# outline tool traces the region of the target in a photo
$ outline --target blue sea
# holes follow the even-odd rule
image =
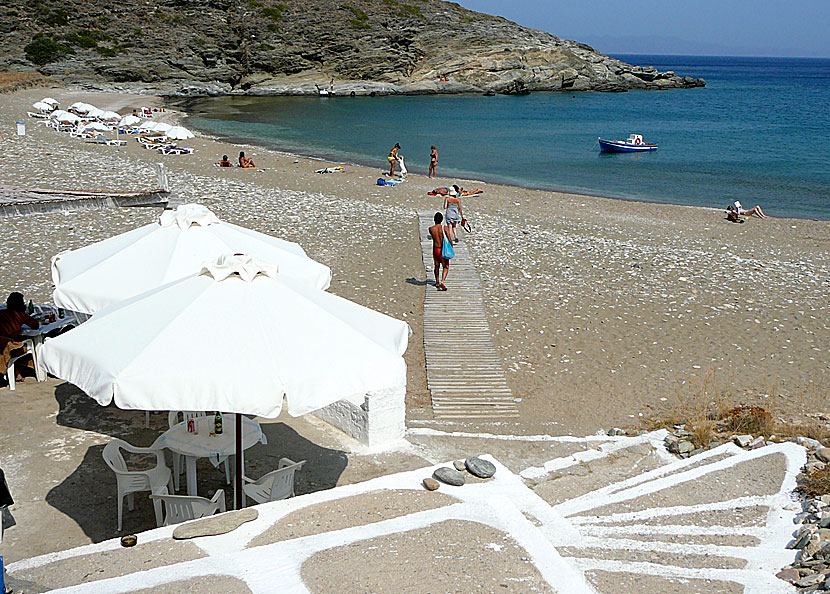
[[[301,154],[386,168],[386,156],[393,143],[400,142],[409,171],[426,174],[431,143],[439,150],[439,174],[521,186],[675,204],[723,207],[736,198],[748,207],[759,202],[769,215],[830,220],[830,150],[824,140],[830,131],[830,59],[816,59],[619,55],[625,61],[707,79],[706,88],[618,93],[534,93],[530,95],[485,97],[478,95],[358,97],[224,97],[200,99],[187,103],[191,126],[221,137],[257,143]],[[631,133],[643,134],[646,141],[659,144],[659,151],[645,154],[600,154],[596,138],[623,139]]]

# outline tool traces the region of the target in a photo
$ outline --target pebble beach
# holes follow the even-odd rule
[[[85,144],[27,119],[27,136],[16,136],[14,125],[45,92],[65,105],[79,100],[124,113],[142,105],[162,106],[161,98],[111,93],[86,93],[52,88],[23,90],[3,96],[0,111],[3,159],[0,185],[87,190],[134,190],[155,188],[155,162],[164,161],[177,200],[205,204],[222,219],[300,243],[310,256],[332,268],[332,292],[408,322],[413,330],[406,356],[408,420],[426,425],[433,423],[425,377],[422,322],[426,273],[421,260],[416,211],[442,208],[441,198],[426,196],[431,188],[454,184],[485,189],[482,196],[462,202],[474,232],[463,235],[481,278],[489,324],[522,418],[509,431],[582,435],[613,426],[634,426],[698,395],[724,392],[748,402],[761,403],[780,418],[798,420],[807,413],[825,410],[830,378],[827,350],[830,343],[830,223],[820,221],[754,217],[741,225],[726,222],[723,210],[616,200],[495,185],[477,181],[413,176],[396,187],[377,187],[386,156],[379,155],[376,169],[345,164],[345,172],[320,175],[313,170],[335,164],[245,145],[232,145],[201,136],[181,144],[196,148],[195,155],[165,156],[142,149],[131,137],[125,148]],[[76,248],[154,221],[158,208],[113,209],[0,218],[0,242],[3,291],[20,290],[37,302],[51,301],[50,258],[62,250]],[[223,169],[214,166],[224,153],[234,158],[241,149],[257,163],[257,170]],[[157,116],[170,122],[184,115],[168,111]],[[463,334],[463,326],[446,330]]]

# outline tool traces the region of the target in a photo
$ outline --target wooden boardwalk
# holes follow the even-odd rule
[[[433,223],[434,211],[418,213],[422,254],[427,280],[424,309],[424,343],[426,358],[428,385],[431,395],[435,419],[468,420],[498,420],[518,417],[518,408],[506,380],[494,345],[485,313],[479,276],[463,241],[455,246],[456,257],[452,259],[446,284],[448,291],[437,291],[433,285],[432,241],[427,230]]]

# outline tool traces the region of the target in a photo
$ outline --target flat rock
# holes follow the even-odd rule
[[[463,486],[466,482],[465,476],[453,468],[446,467],[442,467],[435,470],[433,474],[434,478],[449,485],[456,486]]]
[[[823,462],[826,463],[830,462],[830,448],[823,447],[816,450],[816,457]]]
[[[496,467],[490,462],[477,457],[470,457],[465,460],[466,469],[475,476],[481,478],[490,478],[496,473]]]
[[[794,582],[794,585],[801,588],[807,587],[821,583],[825,580],[825,575],[821,573],[817,573],[802,578]]]
[[[459,471],[464,471],[466,470],[466,466],[464,461],[460,460],[457,460],[453,462],[453,464],[454,468]]]
[[[679,454],[688,454],[692,452],[695,448],[692,442],[687,440],[681,440],[677,445],[677,450]]]
[[[173,538],[179,540],[224,534],[234,530],[243,524],[257,519],[258,515],[258,511],[251,508],[219,514],[196,521],[183,524],[175,529],[173,533]]]
[[[800,579],[800,574],[795,568],[788,567],[775,574],[780,579],[792,583]]]
[[[436,491],[440,486],[439,482],[432,478],[423,478],[423,484],[426,489],[430,491]]]
[[[739,435],[741,436],[736,436],[733,440],[736,445],[743,448],[748,446],[753,440],[753,435]]]

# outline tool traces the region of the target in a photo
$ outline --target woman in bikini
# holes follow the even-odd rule
[[[390,164],[390,168],[389,177],[394,176],[394,172],[397,161],[399,149],[401,148],[399,143],[396,143],[390,151],[388,156],[388,160]]]
[[[436,171],[438,159],[438,154],[435,145],[432,145],[431,148],[429,169],[428,173],[428,177],[436,177]]]
[[[246,157],[242,150],[239,155],[239,167],[244,168],[255,168],[256,166],[252,159]]]

